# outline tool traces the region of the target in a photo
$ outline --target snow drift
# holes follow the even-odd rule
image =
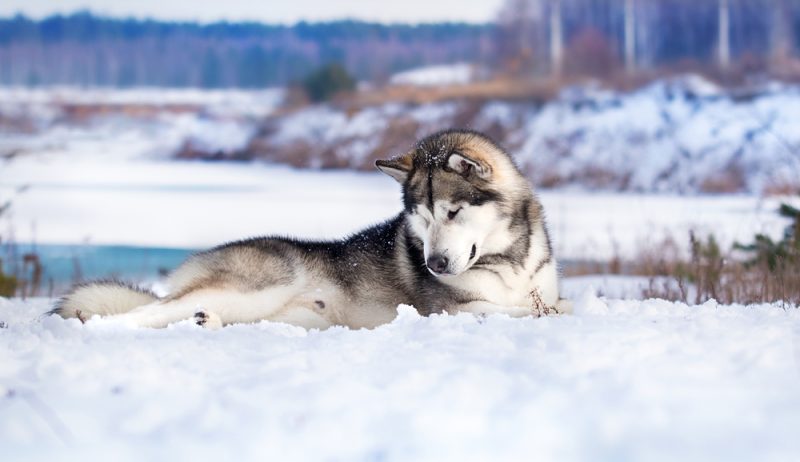
[[[800,117],[800,92],[796,86],[769,85],[744,95],[725,91],[694,75],[681,78],[660,81],[628,94],[590,86],[568,88],[551,102],[485,100],[447,100],[421,105],[394,102],[357,109],[321,105],[266,120],[265,127],[248,146],[251,155],[298,166],[370,169],[374,159],[403,153],[411,139],[417,139],[436,130],[457,126],[485,131],[507,146],[536,185],[547,187],[577,186],[598,190],[686,193],[755,192],[796,184],[800,173],[800,159],[797,155],[800,136],[793,123]]]
[[[78,321],[36,317],[47,308],[48,301],[0,301],[0,422],[0,444],[8,460],[98,459],[113,451],[120,461],[153,458],[339,460],[728,460],[792,460],[800,451],[796,433],[800,417],[800,310],[775,306],[689,306],[661,301],[604,300],[586,292],[578,299],[576,316],[512,319],[498,315],[479,320],[471,315],[419,317],[411,307],[402,307],[394,323],[369,331],[334,328],[321,332],[268,323],[235,326],[208,332],[185,321],[165,330],[133,329],[106,320]]]

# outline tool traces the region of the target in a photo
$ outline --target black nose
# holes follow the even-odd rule
[[[427,267],[432,271],[438,274],[445,272],[449,262],[447,258],[443,255],[439,254],[437,255],[433,255],[427,259]]]

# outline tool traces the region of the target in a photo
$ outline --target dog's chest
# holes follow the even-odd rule
[[[510,265],[495,265],[482,268],[474,268],[458,277],[458,281],[453,281],[452,286],[471,294],[477,299],[487,301],[495,304],[509,306],[520,306],[530,304],[531,284],[531,274],[527,271],[516,270]]]
[[[555,285],[548,279],[537,278],[537,271],[544,269],[551,270],[553,265],[546,235],[541,228],[533,234],[525,261],[520,264],[503,264],[487,265],[470,269],[451,282],[451,285],[468,292],[483,300],[500,305],[513,306],[529,306],[532,302],[532,293],[537,290],[542,294],[557,293],[557,287],[549,287]],[[549,263],[548,268],[543,268],[543,263]],[[543,283],[546,287],[537,287]]]

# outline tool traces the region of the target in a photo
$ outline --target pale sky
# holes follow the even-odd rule
[[[56,13],[69,13],[78,10],[90,10],[97,14],[119,17],[129,17],[180,20],[194,20],[204,22],[223,20],[242,20],[272,23],[293,23],[301,20],[318,21],[347,18],[386,22],[428,22],[449,21],[486,22],[492,20],[503,0],[294,0],[259,1],[255,0],[218,0],[214,1],[200,0],[1,0],[0,5],[0,16],[10,16],[19,12],[36,19]]]

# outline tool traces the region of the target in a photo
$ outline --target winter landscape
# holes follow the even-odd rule
[[[0,30],[0,65],[17,56],[30,56],[24,66],[0,68],[0,442],[7,460],[197,459],[383,461],[430,460],[715,460],[780,461],[800,459],[800,220],[800,81],[786,70],[798,64],[792,56],[778,73],[771,61],[758,68],[749,53],[770,53],[772,41],[757,42],[758,23],[732,40],[728,68],[703,64],[726,56],[710,45],[691,67],[668,62],[654,32],[661,8],[624,0],[606,16],[593,17],[585,0],[504,2],[496,24],[429,25],[407,30],[401,26],[325,23],[268,29],[222,24],[195,43],[190,25],[128,21],[122,37],[97,38],[98,50],[85,53],[86,41],[47,37],[48,20],[5,19],[8,37]],[[573,302],[574,314],[518,318],[466,314],[420,316],[415,306],[399,305],[396,320],[374,329],[310,329],[266,321],[208,330],[189,320],[150,330],[97,316],[84,322],[46,314],[74,282],[113,277],[165,294],[165,275],[196,250],[251,236],[275,235],[334,240],[396,215],[402,208],[400,186],[374,169],[374,161],[405,153],[419,137],[450,127],[464,127],[488,133],[508,149],[542,201],[561,274],[561,294]],[[315,101],[311,77],[298,84],[309,63],[291,57],[332,35],[355,76],[350,86]],[[25,82],[20,69],[53,71],[42,57],[67,52],[91,67],[116,46],[145,50],[131,61],[131,74],[114,66],[89,78],[63,63],[62,74]],[[495,29],[540,38],[551,66],[522,76],[517,68],[528,62],[524,50],[502,48],[503,65],[471,53],[501,36]],[[169,27],[179,28],[162,48],[168,57],[178,42],[203,65],[196,73],[180,76],[141,73],[155,59],[146,33],[170,34]],[[626,36],[613,37],[626,26],[629,2],[637,6],[638,53],[640,73],[630,77]],[[564,68],[553,79],[553,23],[564,19]],[[542,16],[525,16],[533,29],[507,19],[508,9],[542,4]],[[732,0],[733,30],[754,7],[756,0]],[[241,51],[243,62],[283,63],[268,72],[226,61]],[[76,15],[63,24],[96,21],[95,28],[116,27],[113,20]],[[43,29],[41,52],[31,53],[27,26]],[[225,40],[248,40],[250,48],[224,53]],[[369,43],[358,38],[368,28],[388,27]],[[696,14],[716,20],[725,10],[713,6]],[[381,56],[372,66],[361,60],[365,52]],[[598,68],[575,70],[575,62],[595,63]],[[208,55],[226,72],[210,72]],[[595,21],[587,38],[581,21]],[[205,54],[193,49],[209,37]],[[607,52],[608,63],[588,60]]]

